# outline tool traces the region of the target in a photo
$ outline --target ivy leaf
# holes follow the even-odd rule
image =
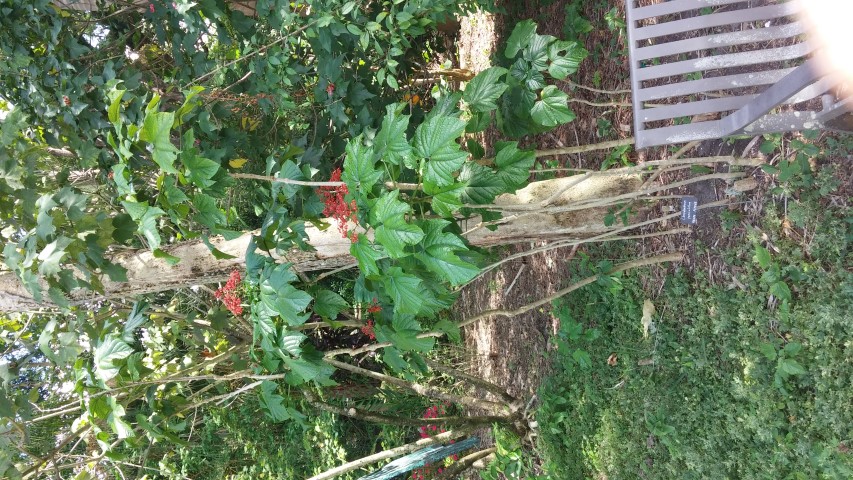
[[[588,56],[588,52],[577,44],[577,42],[563,41],[555,41],[548,47],[548,57],[551,62],[548,68],[548,73],[553,77],[560,80],[564,79],[569,75],[575,73],[579,67],[580,62]],[[567,52],[561,55],[562,50]]]
[[[117,361],[123,360],[133,352],[133,348],[115,336],[109,334],[105,339],[96,349],[94,353],[94,363],[96,376],[105,382],[111,379],[117,375],[119,371],[119,367],[113,364]]]
[[[516,142],[499,143],[497,147],[498,152],[495,158],[495,164],[498,170],[498,177],[505,183],[507,191],[513,191],[526,184],[530,176],[530,170],[535,162],[535,152],[531,150],[519,150]]]
[[[765,342],[759,345],[759,350],[767,359],[771,361],[776,360],[777,356],[776,348],[770,342]]]
[[[464,203],[489,204],[494,200],[497,195],[505,192],[505,183],[490,169],[475,163],[466,163],[458,178],[459,181],[467,182],[462,194],[462,199]]]
[[[400,115],[400,109],[406,104],[394,105],[393,104],[386,107],[386,114],[383,119],[381,128],[374,139],[374,154],[376,159],[382,159],[394,165],[399,165],[401,161],[406,165],[412,153],[412,149],[406,136],[406,132],[408,128],[410,116],[406,115]]]
[[[383,280],[386,290],[391,296],[394,302],[394,310],[395,314],[416,314],[420,309],[422,301],[420,293],[421,287],[421,279],[411,274],[404,273],[400,267],[392,267],[386,271]]]
[[[178,149],[172,144],[170,136],[172,126],[174,122],[174,112],[148,112],[145,117],[140,135],[141,140],[149,142],[152,146],[152,158],[160,167],[163,172],[171,174],[177,174],[178,172],[174,167],[174,162],[177,157]]]
[[[130,215],[126,214],[119,214],[113,217],[111,222],[113,227],[112,235],[114,240],[120,244],[123,244],[127,241],[133,238],[133,235],[137,229],[137,226]]]
[[[320,290],[315,296],[314,312],[324,318],[334,320],[338,316],[340,312],[346,310],[349,306],[346,300],[339,294],[330,290]]]
[[[148,316],[144,314],[148,307],[148,303],[143,301],[134,303],[130,313],[129,313],[122,332],[122,340],[129,343],[134,341],[135,330],[144,325],[148,319]]]
[[[506,58],[511,59],[515,57],[518,52],[526,47],[530,42],[535,34],[537,28],[534,21],[529,19],[518,23],[516,25],[507,41],[507,47],[505,51]]]
[[[506,69],[501,67],[492,67],[477,74],[466,86],[463,94],[463,98],[470,106],[473,112],[488,112],[497,108],[496,102],[502,93],[507,89],[508,85],[499,79],[508,72]]]
[[[371,209],[370,214],[370,223],[375,226],[395,219],[402,219],[410,210],[410,206],[406,203],[398,200],[400,190],[394,190],[383,194],[376,202]]]
[[[568,96],[554,85],[549,85],[542,90],[541,95],[541,99],[534,104],[531,114],[534,121],[543,126],[550,127],[569,122],[575,118],[575,114],[568,108]]]
[[[451,285],[458,286],[476,277],[479,273],[480,269],[460,259],[451,249],[444,247],[433,247],[415,255],[428,269],[440,277],[450,281]]]
[[[364,235],[360,235],[357,242],[353,243],[350,248],[351,255],[356,258],[359,264],[359,269],[363,272],[366,277],[376,276],[380,276],[380,271],[376,263],[376,261],[384,257],[382,253],[374,249],[367,240]]]
[[[341,178],[347,185],[350,192],[360,192],[365,193],[369,192],[381,177],[382,173],[374,168],[374,161],[373,148],[363,146],[361,135],[347,143],[346,150],[346,155],[343,166],[344,170],[342,174]]]

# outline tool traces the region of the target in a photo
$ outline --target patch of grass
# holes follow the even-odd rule
[[[792,220],[791,201],[785,209],[771,206],[762,225],[755,226],[738,247],[721,253],[736,281],[727,287],[709,283],[698,269],[693,275],[681,269],[667,279],[659,295],[650,299],[640,286],[641,270],[616,278],[604,277],[554,307],[562,327],[557,339],[557,373],[543,384],[537,418],[542,429],[538,449],[553,478],[688,478],[729,478],[828,479],[853,477],[853,407],[853,321],[853,275],[851,271],[851,211],[827,211],[818,200],[800,199],[796,217],[810,237],[802,238]],[[593,273],[599,268],[590,259],[575,266],[577,279]],[[656,308],[644,336],[643,303],[649,299]]]

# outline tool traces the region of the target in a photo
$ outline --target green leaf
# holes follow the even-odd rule
[[[568,96],[554,85],[549,85],[542,90],[541,95],[541,99],[535,103],[531,112],[532,118],[540,125],[548,127],[552,127],[572,121],[575,117],[574,113],[568,108]]]
[[[314,312],[322,317],[333,320],[338,316],[341,311],[345,311],[349,306],[346,300],[337,293],[330,290],[320,290],[315,296]]]
[[[357,242],[353,243],[350,248],[351,255],[356,258],[359,264],[359,269],[363,272],[366,277],[376,276],[380,275],[380,271],[376,261],[384,257],[384,254],[374,249],[364,235],[360,235]]]
[[[94,357],[95,373],[104,383],[117,375],[119,371],[119,367],[113,364],[117,361],[123,360],[133,352],[133,348],[115,336],[111,335],[106,337],[102,343],[97,347],[94,353]]]
[[[507,89],[508,85],[499,79],[507,73],[506,68],[498,67],[492,67],[477,74],[466,86],[463,94],[463,98],[469,105],[474,112],[487,112],[497,108],[497,100],[503,92]]]
[[[530,170],[533,166],[535,162],[535,152],[531,150],[519,150],[516,142],[501,143],[495,148],[499,150],[495,158],[495,164],[498,170],[498,176],[506,185],[507,191],[514,191],[527,183],[530,177]]]
[[[528,45],[535,34],[537,26],[534,21],[528,19],[516,24],[507,42],[507,47],[504,54],[507,58],[511,59],[515,57],[517,53]]]
[[[397,267],[392,267],[385,272],[383,282],[387,292],[391,295],[394,303],[394,310],[395,314],[417,314],[420,309],[422,301],[421,296],[421,281],[418,277],[403,272],[401,268]]]
[[[769,290],[769,293],[777,297],[778,299],[783,300],[791,301],[792,297],[791,291],[787,284],[783,281],[779,281],[773,284],[772,284]]]
[[[292,331],[288,331],[283,329],[278,338],[278,346],[282,351],[286,352],[294,357],[300,357],[302,352],[301,343],[307,338],[303,333]]]
[[[467,250],[467,248],[459,237],[453,234],[441,231],[451,222],[444,220],[429,220],[425,225],[426,234],[423,243],[424,251],[416,254],[417,258],[431,271],[440,277],[449,281],[454,285],[460,285],[474,278],[481,271],[477,267],[460,259],[454,252],[458,250]]]
[[[120,115],[121,101],[126,91],[125,89],[114,88],[106,94],[109,100],[108,115],[108,119],[115,127],[116,132],[119,133],[121,122]]]
[[[410,209],[409,205],[398,200],[399,190],[383,193],[370,212],[371,223],[375,225],[380,224],[376,229],[375,238],[386,250],[391,258],[399,258],[405,256],[404,246],[418,243],[423,237],[423,232],[419,227],[406,222],[405,215]]]
[[[309,315],[299,315],[310,303],[313,298],[307,293],[293,287],[290,283],[296,280],[296,276],[290,269],[292,264],[267,265],[261,275],[260,290],[261,303],[267,310],[281,316],[289,325],[300,325],[306,321]]]
[[[285,359],[284,362],[291,370],[295,374],[299,376],[304,381],[310,381],[316,378],[323,373],[323,367],[303,358],[298,358],[296,359]]]
[[[199,223],[213,229],[227,225],[227,220],[225,216],[217,206],[214,198],[208,195],[201,193],[197,193],[193,199],[193,205],[197,211],[193,218]]]
[[[548,46],[557,39],[555,37],[548,35],[534,35],[525,49],[524,49],[522,58],[529,62],[533,69],[540,72],[545,70],[548,66]]]
[[[555,41],[548,47],[548,56],[551,62],[548,68],[548,73],[554,78],[561,80],[565,79],[569,75],[575,73],[579,67],[580,62],[587,57],[588,52],[575,42],[559,41]],[[565,55],[560,53],[566,51]]]
[[[760,245],[755,245],[755,254],[753,258],[756,263],[763,269],[767,269],[771,266],[772,262],[771,256],[768,250]]]
[[[155,250],[160,247],[161,240],[157,226],[157,219],[166,212],[156,207],[150,207],[147,203],[141,202],[121,201],[122,204],[130,215],[133,220],[137,222],[137,231],[142,234],[148,240],[150,250]]]
[[[180,258],[172,255],[166,252],[161,249],[157,248],[152,252],[154,257],[162,259],[168,264],[173,266],[178,264],[181,260]]]
[[[796,360],[789,358],[785,358],[780,360],[779,366],[783,372],[789,375],[793,375],[798,376],[807,373],[806,369],[798,362]]]
[[[220,169],[220,164],[212,160],[198,156],[192,148],[189,152],[184,152],[181,156],[181,160],[186,168],[185,177],[191,182],[201,188],[206,188],[211,186],[215,183],[212,179]]]
[[[381,128],[374,139],[374,151],[375,157],[395,165],[399,165],[401,161],[406,165],[412,153],[412,148],[408,142],[406,135],[409,123],[410,116],[400,114],[405,104],[393,104],[386,107],[386,114],[383,119]]]
[[[475,163],[466,163],[457,180],[467,183],[461,197],[464,203],[484,204],[490,204],[495,198],[498,195],[505,192],[505,183],[490,169]]]
[[[38,268],[39,273],[44,276],[52,276],[59,273],[62,269],[60,263],[67,253],[65,250],[73,241],[69,238],[62,236],[45,246],[38,256],[39,263]]]
[[[803,347],[801,343],[797,342],[790,342],[785,345],[783,349],[785,353],[789,356],[795,356],[801,351]]]
[[[390,219],[380,226],[376,228],[375,238],[386,250],[390,258],[400,258],[406,255],[404,249],[406,245],[413,245],[418,243],[423,237],[423,233],[420,228],[415,225],[408,223],[400,217],[395,219]]]
[[[420,157],[429,158],[438,153],[444,153],[447,147],[453,145],[458,146],[456,141],[462,134],[465,128],[466,122],[460,118],[443,116],[436,116],[419,125],[415,132],[414,143],[415,151]]]
[[[178,149],[172,144],[170,136],[172,126],[174,122],[174,112],[150,112],[146,114],[140,136],[141,140],[149,142],[152,146],[152,158],[160,167],[163,172],[171,174],[177,174],[178,172],[174,167],[174,162],[177,157]]]
[[[278,178],[294,180],[306,180],[306,179],[302,172],[292,160],[283,161],[282,167],[276,176]],[[286,198],[291,199],[299,190],[300,186],[291,184],[279,183],[275,183],[276,188],[280,188]]]
[[[444,217],[452,217],[454,213],[462,207],[461,196],[466,186],[466,183],[454,183],[450,185],[442,187],[438,187],[427,182],[424,182],[424,188],[425,192],[433,196],[430,206],[435,213]]]
[[[137,231],[137,225],[133,220],[131,216],[127,214],[117,214],[111,221],[113,228],[112,236],[114,240],[120,244],[122,244],[133,238],[134,233]]]
[[[276,383],[269,381],[264,381],[261,385],[260,398],[260,403],[262,408],[272,420],[276,422],[289,420],[290,416],[287,410],[283,404],[284,397],[276,393],[278,386]]]
[[[375,161],[372,148],[363,146],[362,137],[358,136],[347,143],[346,150],[346,155],[343,166],[344,170],[341,178],[347,185],[350,192],[357,192],[368,193],[382,176],[382,173],[374,168]]]
[[[148,303],[143,301],[141,302],[135,302],[127,318],[123,327],[122,340],[128,343],[135,341],[135,331],[146,323],[148,319],[148,317],[145,313],[148,307]]]
[[[415,351],[426,352],[432,349],[436,340],[430,337],[426,338],[416,338],[422,331],[421,327],[412,315],[396,314],[392,322],[393,332],[389,337],[394,346],[403,351]]]
[[[592,361],[590,355],[584,350],[580,349],[576,349],[572,354],[572,358],[577,362],[582,369],[589,369],[592,365]]]
[[[773,344],[768,342],[765,342],[759,345],[759,350],[768,360],[772,361],[776,360],[777,354],[776,349]]]
[[[435,153],[430,159],[424,162],[423,171],[423,175],[424,181],[432,182],[439,186],[451,185],[454,181],[454,173],[460,169],[468,157],[468,153],[460,149],[459,145],[449,145],[440,151]]]
[[[450,340],[455,343],[461,343],[461,332],[459,327],[457,323],[443,319],[434,325],[434,330],[440,331],[445,333]]]

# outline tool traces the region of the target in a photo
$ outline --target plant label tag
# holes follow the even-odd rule
[[[697,222],[697,213],[698,201],[695,196],[687,196],[682,198],[681,215],[680,219],[682,224],[695,225]]]

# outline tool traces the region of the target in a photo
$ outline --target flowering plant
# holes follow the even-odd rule
[[[433,478],[443,472],[445,467],[458,460],[458,455],[454,454],[444,459],[443,466],[433,466],[429,464],[413,471],[411,476],[411,480],[425,480]],[[421,438],[429,438],[437,434],[446,432],[446,428],[442,425],[434,424],[428,424],[419,427],[419,431]],[[424,419],[435,419],[446,415],[446,405],[434,405],[427,408],[423,415]],[[456,443],[453,439],[448,443]]]
[[[239,287],[242,280],[239,271],[235,269],[231,273],[228,280],[224,286],[217,289],[214,294],[215,298],[221,300],[226,307],[233,315],[237,316],[243,314],[242,299],[240,296]]]

